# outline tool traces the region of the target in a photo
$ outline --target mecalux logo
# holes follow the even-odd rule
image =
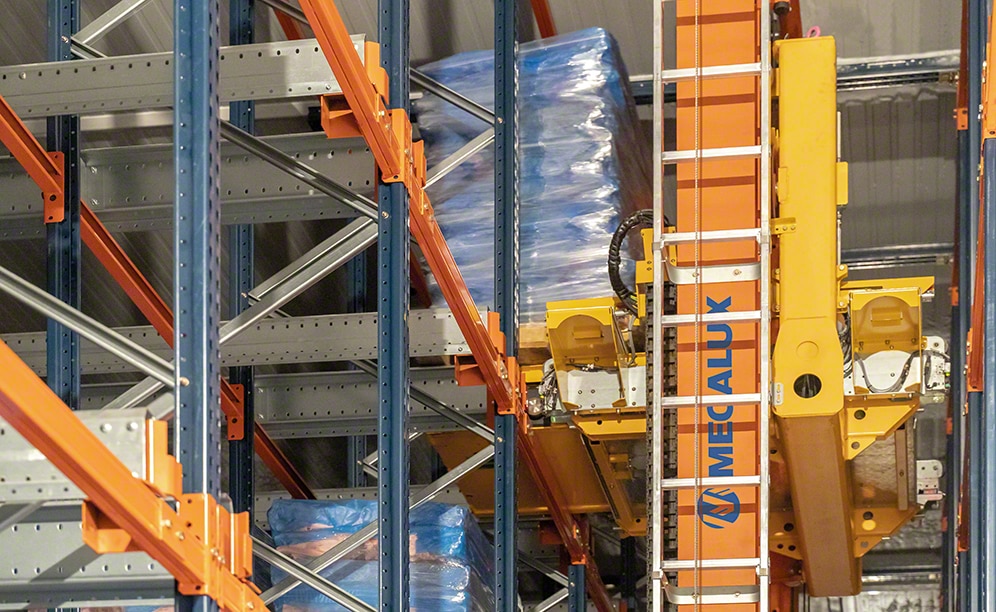
[[[707,406],[707,437],[708,477],[733,477],[733,405]],[[718,394],[729,395],[733,394],[731,382],[733,372],[732,353],[733,332],[728,323],[713,323],[706,326],[707,349],[723,351],[722,356],[712,357],[707,360],[708,389]],[[698,501],[698,513],[703,523],[710,528],[721,529],[736,522],[740,515],[740,500],[736,493],[730,489],[707,488],[701,494]],[[718,302],[707,296],[706,301],[709,313],[727,313],[732,303],[732,296]]]

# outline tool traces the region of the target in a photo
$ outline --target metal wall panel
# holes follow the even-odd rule
[[[868,2],[864,0],[802,0],[801,5],[804,28],[819,26],[823,35],[835,36],[839,57],[862,57],[909,54],[957,48],[960,36],[961,4],[958,0],[903,0],[899,2]]]

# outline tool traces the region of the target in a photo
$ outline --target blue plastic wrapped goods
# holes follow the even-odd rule
[[[482,612],[493,609],[493,551],[468,509],[462,506],[428,503],[412,511],[410,518],[410,603],[413,610],[449,612]],[[359,500],[327,502],[323,501],[281,500],[274,503],[268,513],[268,520],[278,549],[305,564],[378,518],[375,501]],[[377,541],[374,537],[365,545],[323,571],[322,575],[362,600],[376,607],[378,595]],[[311,588],[301,585],[278,600],[278,608],[288,612],[327,612],[343,610],[340,606]],[[277,568],[273,568],[272,577],[275,584],[287,576]]]
[[[543,321],[547,301],[613,295],[606,268],[609,241],[621,218],[641,208],[652,206],[652,168],[649,144],[641,131],[626,72],[615,41],[605,30],[594,28],[521,45],[519,73],[520,194],[520,310],[522,322]],[[428,189],[440,225],[474,299],[482,307],[494,307],[494,150],[492,144]],[[430,168],[484,131],[487,124],[435,96],[427,95],[416,101],[414,108]],[[421,67],[422,72],[489,108],[494,108],[494,70],[493,51],[467,52]]]

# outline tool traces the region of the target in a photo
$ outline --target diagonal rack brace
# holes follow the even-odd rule
[[[2,96],[0,96],[0,139],[42,191],[45,223],[57,223],[64,221],[64,176],[63,169],[64,161],[61,153],[47,153]]]
[[[88,544],[106,550],[142,549],[177,578],[179,590],[185,594],[207,595],[216,600],[222,610],[239,611],[266,610],[255,589],[248,581],[249,555],[239,542],[248,542],[248,515],[230,515],[205,496],[181,496],[179,512],[156,494],[146,481],[136,477],[18,357],[6,344],[0,343],[0,415],[88,496],[83,530],[89,533]],[[229,547],[217,548],[223,540],[207,541],[206,533],[220,533],[229,533]]]

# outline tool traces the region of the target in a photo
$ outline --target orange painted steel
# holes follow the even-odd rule
[[[757,474],[760,445],[759,416],[759,405],[726,405],[722,395],[758,393],[760,332],[757,323],[733,323],[717,332],[711,324],[678,328],[678,396],[705,396],[700,406],[677,410],[677,478]],[[740,77],[677,83],[676,150],[754,146],[759,143],[760,91],[757,77]],[[700,161],[696,186],[696,161],[677,166],[677,232],[687,232],[759,227],[760,166],[757,159]],[[759,62],[760,11],[757,0],[677,0],[677,69]],[[700,505],[694,490],[678,491],[678,559],[757,558],[760,534],[757,487],[731,487],[732,493],[740,498],[736,510],[721,496],[711,500],[735,519],[706,521],[696,513]],[[677,313],[755,311],[760,307],[759,282],[735,282],[677,286]],[[697,247],[699,264],[703,266],[757,262],[757,245],[743,242],[680,245],[678,252],[679,266],[695,266]],[[678,587],[749,585],[758,584],[754,567],[743,569],[722,569],[678,572]],[[732,604],[722,609],[734,611],[756,610],[758,604]],[[719,438],[720,449],[710,447]],[[723,469],[710,473],[717,464]]]
[[[334,2],[328,1],[304,0],[301,4],[345,97],[354,113],[361,132],[366,140],[386,182],[399,182],[405,161],[403,142],[399,142],[382,95],[376,91],[364,65],[356,53],[347,30]]]
[[[968,0],[963,1],[960,55],[960,62],[957,87],[956,117],[957,127],[959,131],[968,129],[968,26]]]
[[[0,139],[42,191],[44,206],[44,219],[47,224],[64,221],[64,183],[63,162],[62,153],[48,153],[31,133],[2,96],[0,96]]]
[[[290,461],[283,452],[261,427],[259,423],[256,423],[254,446],[255,451],[293,498],[298,499],[316,499],[315,495],[298,471],[293,466]]]
[[[421,142],[413,143],[410,123],[406,113],[399,109],[387,109],[381,92],[371,81],[372,72],[377,83],[386,83],[382,70],[372,65],[364,66],[356,52],[348,32],[334,3],[304,0],[301,5],[340,85],[358,126],[373,154],[385,182],[404,182],[409,192],[411,229],[476,360],[489,391],[501,410],[514,410],[516,391],[510,381],[508,365],[494,345],[435,219],[430,202],[424,191],[425,163]]]
[[[174,342],[173,313],[85,202],[81,202],[81,239],[105,267],[164,340],[172,347]],[[294,498],[305,499],[315,499],[314,494],[289,460],[270,438],[263,427],[256,423],[254,450]],[[244,411],[242,403],[242,389],[222,378],[221,385],[221,408],[228,421],[229,440],[244,438]]]
[[[106,527],[123,531],[128,537],[115,540],[145,551],[176,577],[180,592],[192,595],[208,595],[217,600],[222,609],[234,611],[265,610],[265,606],[250,583],[230,571],[227,565],[229,558],[223,564],[214,550],[186,527],[183,519],[167,502],[156,495],[146,482],[133,476],[131,472],[76,416],[6,344],[0,343],[0,415],[87,495],[91,509],[96,508]]]
[[[301,23],[289,15],[279,10],[274,11],[279,24],[285,35],[288,40],[299,40],[305,37]]]
[[[157,332],[162,337],[172,346],[173,338],[173,316],[169,307],[161,298],[87,204],[81,200],[80,211],[80,229],[81,239],[121,287]]]
[[[556,36],[557,32],[548,0],[531,0],[531,5],[538,27],[541,38]]]

